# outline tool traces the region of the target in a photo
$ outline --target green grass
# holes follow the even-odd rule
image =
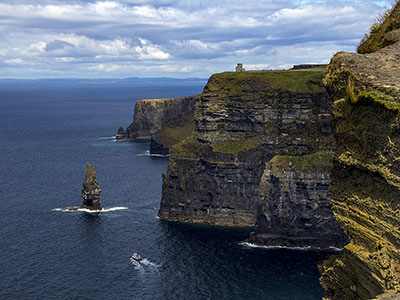
[[[193,135],[191,135],[191,136],[176,144],[172,147],[172,154],[175,156],[179,156],[195,158],[198,157],[198,151],[196,150],[200,150],[199,143],[198,143]]]
[[[324,91],[322,84],[322,79],[324,74],[325,68],[321,67],[301,70],[258,71],[242,72],[226,72],[212,75],[207,84],[204,91],[209,93],[217,92],[221,94],[239,95],[249,93],[266,92],[271,90],[280,90],[297,93],[316,93]]]
[[[397,1],[393,8],[385,13],[382,17],[378,18],[377,22],[370,27],[370,33],[365,35],[363,39],[357,49],[357,52],[361,54],[370,53],[374,52],[390,44],[386,41],[384,37],[386,33],[392,30],[400,28],[400,1]]]
[[[308,169],[319,168],[330,168],[332,165],[332,161],[334,153],[331,151],[320,151],[311,154],[299,156],[288,156],[278,155],[273,157],[270,162],[279,167],[289,166],[293,168],[294,170],[299,171],[303,171]]]
[[[256,139],[251,138],[251,139],[242,140],[238,141],[234,140],[222,141],[215,142],[211,145],[214,152],[217,152],[225,154],[236,154],[240,152],[246,152],[259,146],[260,142]]]
[[[349,80],[347,89],[347,93],[344,99],[352,104],[358,104],[362,105],[371,104],[376,104],[384,106],[387,109],[395,112],[400,115],[400,103],[394,98],[377,90],[371,91],[363,91],[357,94],[354,90],[354,85],[351,80]]]
[[[164,145],[169,148],[178,143],[182,141],[193,134],[195,125],[193,117],[182,120],[180,123],[172,122],[168,122],[164,125],[159,137],[158,140],[160,142]]]

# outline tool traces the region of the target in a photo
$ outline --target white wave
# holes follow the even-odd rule
[[[113,136],[109,137],[98,137],[97,139],[112,140],[116,140],[116,136]]]
[[[169,157],[169,155],[154,154],[152,154],[148,153],[148,156],[153,157]]]
[[[72,212],[77,212],[96,213],[102,213],[115,211],[122,210],[126,210],[129,208],[127,207],[112,207],[110,208],[103,208],[99,210],[92,210],[84,208],[73,209],[63,208],[57,208],[53,209],[53,211]]]
[[[148,150],[144,153],[138,154],[135,156],[143,156],[158,157],[169,157],[169,155],[154,154],[150,154],[150,151]]]
[[[146,153],[137,154],[136,156],[148,156],[149,155],[148,152],[150,151],[146,151]]]
[[[332,247],[324,248],[307,246],[305,247],[299,247],[279,246],[266,246],[258,245],[247,242],[240,242],[239,245],[249,248],[254,248],[273,249],[279,249],[298,250],[302,251],[317,250],[324,250],[335,251],[340,252],[344,250],[343,248]]]
[[[140,262],[139,262],[132,258],[130,258],[131,263],[135,268],[136,269],[140,269],[141,267],[141,266]]]

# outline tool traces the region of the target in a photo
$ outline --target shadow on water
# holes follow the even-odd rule
[[[329,256],[330,252],[314,250],[306,250],[251,248],[242,245],[247,239],[252,228],[213,227],[205,225],[197,225],[175,222],[160,221],[160,226],[166,237],[159,246],[163,249],[164,259],[170,263],[163,268],[162,273],[165,277],[162,281],[165,294],[170,296],[186,290],[197,290],[201,298],[206,298],[211,296],[208,291],[214,291],[213,297],[218,296],[222,299],[241,299],[248,297],[255,299],[321,299],[322,291],[319,286],[317,265]],[[196,277],[192,274],[196,269]]]
[[[85,257],[90,260],[95,260],[103,258],[102,246],[104,239],[104,233],[103,222],[102,218],[100,214],[82,213],[80,217],[80,223],[83,225],[80,232],[79,242],[79,246],[81,249],[80,253]]]

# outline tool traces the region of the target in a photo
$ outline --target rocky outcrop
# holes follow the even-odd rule
[[[340,225],[351,238],[351,242],[346,246],[344,255],[331,258],[321,266],[322,276],[320,281],[326,292],[326,299],[338,300],[357,299],[370,299],[388,290],[395,290],[400,288],[400,157],[400,42],[385,47],[373,40],[371,44],[379,44],[377,51],[368,54],[338,53],[333,57],[329,66],[325,81],[328,89],[335,101],[333,105],[333,130],[337,145],[331,177],[331,194],[333,211]],[[398,16],[400,12],[400,4],[397,3],[392,13]]]
[[[118,130],[116,137],[116,140],[124,140],[128,139],[128,135],[125,131],[123,127],[121,126]]]
[[[135,109],[133,123],[123,132],[120,127],[117,136],[117,140],[141,140],[150,141],[153,139],[156,143],[161,145],[161,149],[167,149],[189,136],[193,133],[194,125],[194,117],[195,105],[198,99],[198,95],[186,97],[161,99],[150,99],[138,100],[135,105]],[[159,148],[155,147],[152,152]]]
[[[313,247],[326,248],[334,246],[341,247],[347,243],[348,239],[339,228],[332,213],[329,192],[332,152],[322,151],[311,154],[300,156],[276,156],[267,163],[259,187],[259,200],[263,204],[259,213],[255,230],[251,235],[249,241],[253,243],[272,246],[289,246],[306,247],[312,245]]]
[[[305,70],[248,72],[238,73],[229,72],[213,75],[209,80],[196,106],[194,135],[173,147],[171,153],[167,174],[163,179],[163,190],[159,216],[163,219],[205,223],[217,225],[242,226],[254,226],[258,218],[257,230],[252,236],[253,241],[263,244],[275,244],[297,246],[309,245],[342,246],[345,237],[336,225],[333,215],[329,210],[329,199],[327,191],[329,176],[330,161],[325,162],[326,167],[322,169],[298,170],[290,175],[280,166],[272,164],[274,156],[280,155],[290,159],[319,152],[324,158],[333,146],[333,138],[329,127],[330,118],[331,100],[321,84],[323,68]],[[292,201],[291,197],[280,196],[283,194],[295,195],[296,201]],[[293,227],[301,223],[302,227],[292,231]],[[278,218],[284,212],[288,218]],[[289,206],[293,213],[287,214]],[[325,242],[316,242],[320,237]]]
[[[150,155],[160,155],[165,156],[169,155],[169,148],[168,148],[162,144],[157,142],[153,137],[150,142],[150,149],[149,151]]]
[[[95,210],[99,210],[101,209],[101,205],[100,196],[101,190],[97,182],[96,177],[96,173],[93,165],[92,165],[88,163],[86,167],[85,178],[84,183],[83,181],[82,196],[83,200],[82,205],[80,208],[87,208]]]

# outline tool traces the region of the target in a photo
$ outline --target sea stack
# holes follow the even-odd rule
[[[101,205],[100,196],[101,190],[97,182],[96,177],[96,173],[93,165],[87,163],[85,175],[85,179],[83,183],[82,194],[83,201],[82,203],[82,207],[97,210],[101,209]]]
[[[116,140],[123,140],[128,138],[128,136],[123,127],[121,126],[118,130],[116,137]]]

